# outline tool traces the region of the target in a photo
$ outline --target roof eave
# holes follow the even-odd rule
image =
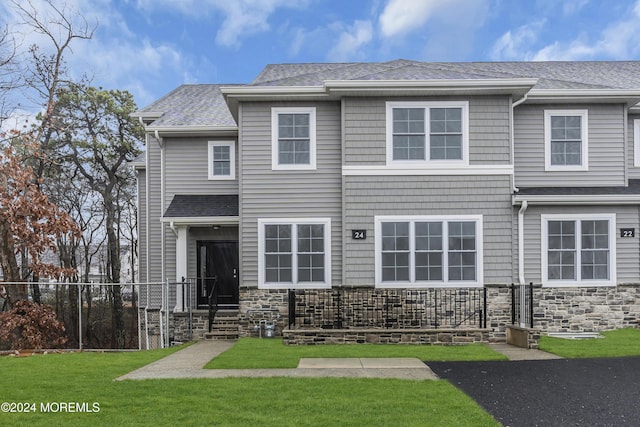
[[[192,136],[217,134],[222,135],[236,135],[238,131],[238,126],[146,126],[145,128],[146,132],[151,133],[157,132],[163,136],[186,135]]]
[[[534,103],[547,102],[551,103],[572,101],[577,102],[622,102],[635,107],[640,101],[640,90],[616,89],[534,89],[529,92],[527,100],[528,103]]]
[[[530,205],[600,205],[607,204],[630,205],[640,205],[640,194],[613,194],[591,195],[537,195],[515,194],[512,197],[512,205],[521,205],[524,200]]]
[[[175,225],[239,225],[239,216],[208,216],[206,217],[162,217],[161,220],[162,223],[172,223]]]

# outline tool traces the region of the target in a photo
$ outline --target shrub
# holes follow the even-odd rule
[[[56,314],[50,306],[30,302],[26,300],[22,300],[15,303],[11,309],[5,312],[0,313],[0,341],[9,344],[11,349],[17,350],[24,349],[33,349],[54,348],[63,346],[68,339],[64,336],[65,329],[63,323],[57,320]]]

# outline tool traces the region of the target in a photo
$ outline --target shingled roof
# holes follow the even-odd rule
[[[356,81],[392,81],[406,80],[411,81],[434,80],[473,80],[538,79],[533,89],[572,90],[626,90],[640,92],[640,61],[564,61],[542,62],[423,62],[399,59],[390,62],[273,64],[267,65],[252,83],[245,85],[224,85],[212,84],[182,85],[150,105],[136,112],[134,116],[147,117],[150,128],[179,130],[203,126],[213,129],[236,129],[237,125],[220,89],[222,87],[292,87],[301,86],[322,87],[327,80]]]
[[[540,62],[420,62],[401,59],[382,63],[298,64],[269,64],[251,84],[255,86],[321,86],[325,80],[393,80],[486,79],[535,78],[539,79],[535,89],[640,89],[640,61],[562,61]]]
[[[239,213],[238,204],[238,195],[175,195],[169,206],[163,216],[165,218],[184,218],[207,217],[237,217]]]

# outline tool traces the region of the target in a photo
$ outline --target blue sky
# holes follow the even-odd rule
[[[369,61],[386,61],[400,58],[427,61],[562,60],[617,60],[640,59],[640,0],[277,0],[68,0],[64,2],[55,0],[55,4],[79,13],[98,26],[92,41],[74,41],[67,65],[74,77],[85,73],[93,76],[93,84],[107,88],[126,89],[133,93],[139,107],[144,107],[182,83],[248,83],[269,63]],[[0,23],[16,27],[18,21],[8,1],[0,3]],[[36,34],[26,33],[21,47],[43,42]],[[41,0],[32,0],[45,17],[46,11]]]

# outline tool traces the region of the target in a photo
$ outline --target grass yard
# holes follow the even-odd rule
[[[442,361],[507,360],[506,357],[481,344],[474,344],[457,346],[423,345],[389,345],[369,344],[347,345],[288,346],[278,339],[242,338],[230,349],[208,363],[205,367],[212,369],[243,369],[266,368],[293,368],[297,367],[299,359],[307,357],[330,358],[378,358],[401,357],[414,357],[424,361]]]
[[[247,426],[260,425],[283,426],[372,425],[407,426],[442,425],[495,426],[500,425],[466,395],[445,381],[408,381],[388,379],[293,378],[192,379],[178,380],[112,381],[116,377],[168,354],[175,349],[126,353],[81,353],[38,355],[24,358],[0,357],[0,402],[36,404],[36,413],[0,413],[0,426],[111,425],[228,425]],[[88,402],[90,408],[94,401],[99,404],[100,411],[92,413],[41,413],[39,404],[49,402]]]
[[[539,349],[568,358],[609,357],[640,356],[640,329],[631,328],[627,328],[601,333],[606,338],[584,339],[570,339],[556,338],[545,336],[541,337],[539,344]]]

